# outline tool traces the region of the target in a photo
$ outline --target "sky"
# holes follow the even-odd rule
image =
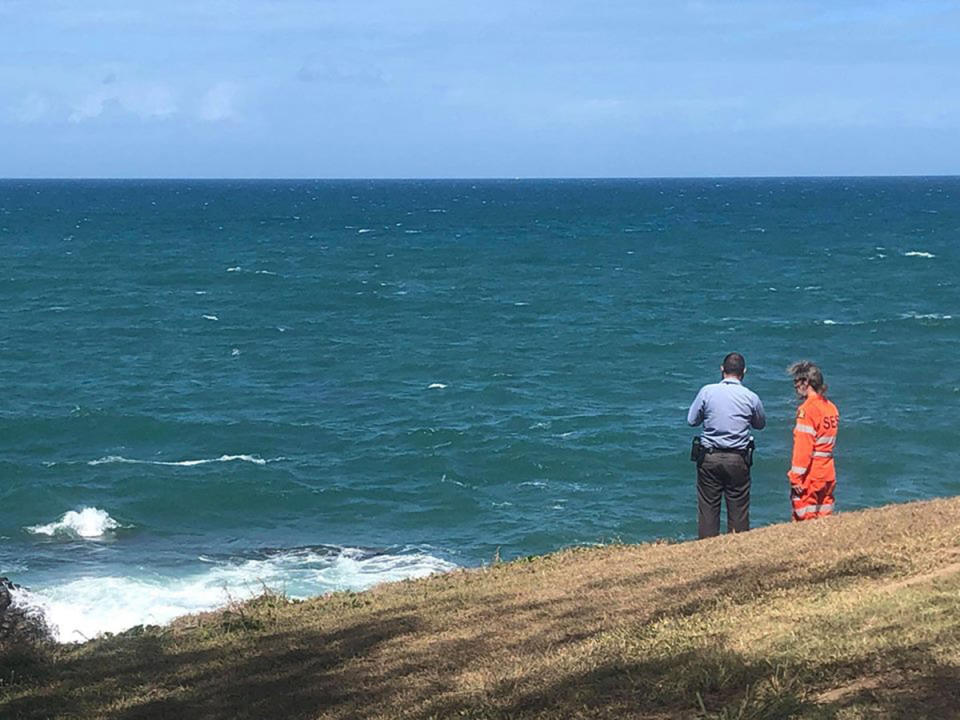
[[[910,1],[650,0],[83,0],[0,0],[0,177],[367,178],[634,177],[959,174],[960,158],[960,2]]]

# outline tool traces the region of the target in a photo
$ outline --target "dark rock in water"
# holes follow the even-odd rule
[[[11,605],[12,601],[11,590],[18,588],[18,586],[5,577],[0,577],[0,618],[2,618],[4,614]]]
[[[43,616],[37,612],[14,606],[11,591],[21,588],[6,577],[0,577],[0,653],[13,648],[21,648],[25,646],[35,647],[48,644],[53,642],[53,635]]]

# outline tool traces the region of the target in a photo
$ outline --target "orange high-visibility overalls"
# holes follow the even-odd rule
[[[835,505],[834,493],[836,477],[833,455],[837,435],[839,416],[836,406],[826,398],[819,395],[813,395],[805,400],[798,409],[793,434],[794,438],[791,467],[787,474],[790,482],[793,521],[802,521],[831,514]]]

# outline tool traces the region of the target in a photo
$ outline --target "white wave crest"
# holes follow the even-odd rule
[[[81,641],[105,632],[119,632],[140,624],[164,624],[181,615],[216,609],[234,600],[245,600],[261,594],[265,588],[300,599],[340,590],[365,590],[379,583],[423,576],[455,569],[457,565],[422,552],[406,554],[374,554],[351,548],[333,549],[284,550],[264,559],[219,561],[203,558],[197,573],[182,577],[163,577],[155,574],[142,577],[84,577],[50,587],[15,591],[14,598],[17,605],[42,612],[60,642]]]
[[[60,534],[84,538],[95,538],[104,536],[111,530],[117,529],[120,525],[117,521],[110,517],[106,511],[93,507],[85,507],[78,511],[68,511],[57,521],[43,525],[27,527],[27,531],[34,534],[52,536]]]
[[[270,462],[276,462],[285,458],[264,459],[254,455],[240,454],[242,455],[223,455],[217,458],[175,461],[159,461],[132,459],[121,456],[108,456],[89,461],[87,464],[92,466],[116,463],[187,467],[215,463],[240,461],[252,463],[258,465],[265,465]]]
[[[448,386],[446,384],[435,382],[436,383],[431,383],[428,387],[428,389],[444,389]]]
[[[909,251],[904,253],[904,256],[909,257],[935,258],[937,255],[924,251]]]
[[[858,326],[866,324],[867,321],[857,320],[842,320],[838,321],[830,319],[826,319],[822,321],[822,324],[827,325],[854,326]]]
[[[920,314],[913,312],[900,314],[901,319],[932,320],[950,320],[953,316],[949,314],[942,314],[934,313]]]

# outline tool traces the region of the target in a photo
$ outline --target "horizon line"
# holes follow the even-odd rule
[[[286,182],[424,181],[431,182],[448,181],[471,182],[498,181],[595,181],[624,180],[628,181],[645,180],[746,180],[757,179],[782,180],[805,179],[885,179],[960,178],[960,173],[907,173],[901,174],[861,175],[854,174],[794,175],[765,174],[749,175],[727,175],[595,176],[591,175],[573,176],[434,176],[239,176],[88,176],[0,176],[0,182],[63,181],[231,181],[252,182],[263,181]]]

